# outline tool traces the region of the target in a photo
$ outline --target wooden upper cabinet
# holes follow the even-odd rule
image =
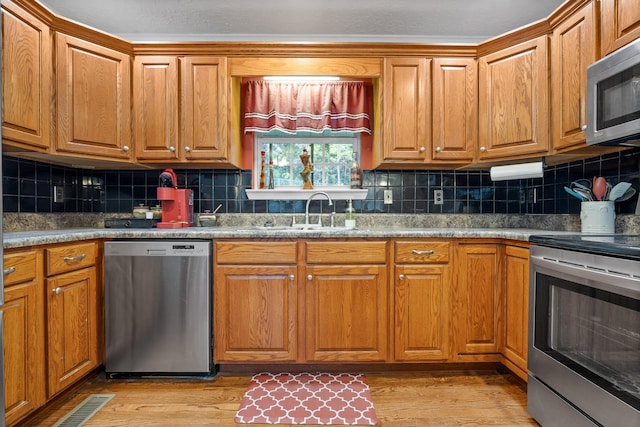
[[[383,102],[383,162],[393,164],[424,162],[428,158],[430,143],[430,69],[430,60],[425,58],[385,58],[384,63],[383,88],[382,96]]]
[[[548,36],[542,36],[479,58],[479,96],[479,160],[507,160],[546,154],[549,150],[548,55]]]
[[[555,152],[559,152],[586,144],[586,134],[582,127],[586,125],[586,93],[587,67],[596,60],[596,47],[595,8],[592,2],[573,14],[554,29],[552,36],[551,57],[552,144]]]
[[[50,103],[52,80],[51,39],[49,27],[10,1],[2,0],[2,32],[3,38],[2,61],[2,77],[4,83],[2,89],[2,129],[4,142],[10,145],[24,146],[41,150],[48,149],[50,145],[50,130],[51,112]]]
[[[227,63],[226,58],[220,57],[181,57],[182,105],[182,124],[181,155],[187,160],[215,160],[227,158],[228,125],[227,120],[227,95],[228,91],[227,76]]]
[[[601,0],[601,49],[602,57],[614,51],[628,43],[640,37],[640,0]]]
[[[433,141],[431,151],[431,157],[434,162],[443,161],[460,161],[466,163],[473,161],[477,144],[478,104],[477,66],[475,58],[434,58],[433,63],[432,83],[433,121]]]
[[[227,61],[224,57],[203,56],[193,57],[163,56],[141,56],[134,59],[134,96],[136,159],[143,162],[169,162],[198,161],[227,162],[229,157],[227,100],[228,96]]]
[[[177,160],[179,156],[178,147],[178,58],[174,56],[137,56],[134,61],[134,71],[133,78],[135,129],[134,129],[136,153],[136,160]]]
[[[131,156],[131,114],[130,77],[131,59],[129,55],[61,33],[56,33],[57,91],[57,139],[55,145],[56,151],[97,156],[104,158],[129,160]]]

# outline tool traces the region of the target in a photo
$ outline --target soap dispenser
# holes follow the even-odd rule
[[[350,200],[349,199],[347,208],[345,210],[345,227],[348,228],[355,228],[356,226],[356,222],[355,209],[354,209],[352,204],[352,200]]]

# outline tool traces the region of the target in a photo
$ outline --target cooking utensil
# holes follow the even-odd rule
[[[631,183],[627,182],[620,182],[613,187],[610,192],[609,197],[608,199],[612,201],[617,201],[620,197],[624,195],[627,190],[631,187]]]
[[[222,207],[222,204],[219,204],[214,210],[212,213],[212,214],[216,214],[218,210]]]
[[[622,202],[627,200],[634,196],[636,194],[636,190],[633,188],[631,187],[627,189],[625,193],[616,200],[618,202]]]
[[[586,189],[577,187],[572,190],[584,198],[584,201],[593,201],[594,199],[593,195],[589,189]]]
[[[568,187],[565,186],[564,189],[566,192],[574,197],[575,197],[581,201],[585,201],[586,199],[580,194],[573,190]]]
[[[583,179],[574,181],[570,184],[570,188],[575,191],[584,196],[587,200],[591,201],[595,199],[594,198],[591,188],[591,181],[586,179]]]
[[[592,193],[598,201],[604,200],[603,199],[606,194],[607,190],[607,182],[605,178],[601,177],[594,177],[593,180]]]

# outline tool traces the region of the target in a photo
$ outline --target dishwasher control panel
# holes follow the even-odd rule
[[[171,257],[180,256],[184,257],[197,256],[209,256],[211,253],[211,241],[173,241],[169,242],[165,241],[113,241],[104,243],[105,256],[166,256]]]

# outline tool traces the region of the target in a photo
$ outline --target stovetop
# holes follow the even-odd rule
[[[543,246],[573,250],[583,252],[621,257],[631,259],[640,260],[640,235],[613,234],[605,235],[593,235],[581,233],[576,234],[556,235],[534,235],[529,238],[530,242]]]

